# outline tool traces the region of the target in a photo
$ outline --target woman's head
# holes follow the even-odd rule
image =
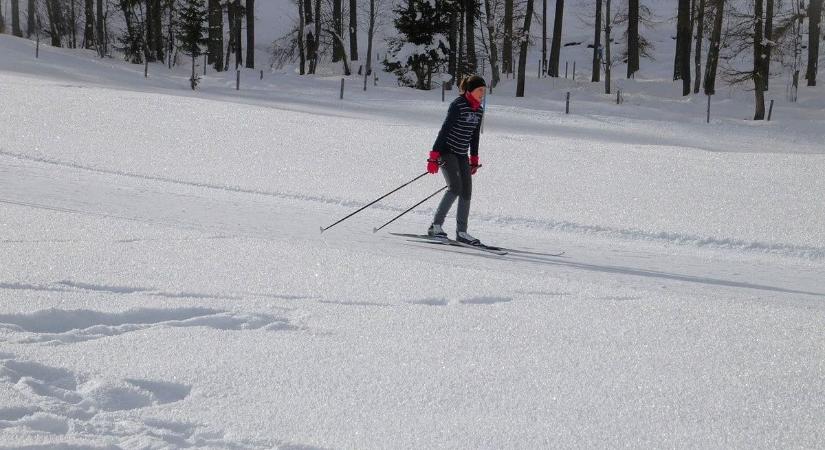
[[[459,85],[459,88],[462,92],[471,94],[480,103],[486,93],[486,83],[484,79],[477,75],[472,75],[464,78]]]

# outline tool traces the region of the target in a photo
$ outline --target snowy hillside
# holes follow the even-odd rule
[[[481,149],[483,167],[475,177],[470,231],[485,241],[512,250],[505,256],[412,241],[388,233],[423,233],[433,216],[434,199],[375,235],[371,230],[444,185],[442,176],[429,176],[321,235],[318,230],[419,174],[446,110],[439,93],[398,89],[385,79],[365,93],[352,78],[342,101],[338,99],[339,77],[303,79],[291,74],[245,74],[238,92],[232,76],[207,76],[197,93],[187,89],[185,68],[171,72],[153,66],[148,81],[140,68],[77,51],[43,48],[35,61],[32,42],[0,35],[0,429],[0,448],[278,448],[821,447],[825,442],[825,281],[825,203],[821,90],[800,91],[800,105],[779,105],[772,122],[750,123],[748,97],[733,94],[715,104],[715,120],[705,125],[703,100],[685,101],[664,91],[668,83],[653,82],[660,95],[629,91],[629,102],[619,108],[592,88],[574,83],[552,89],[532,78],[529,99],[516,101],[510,81],[490,96]],[[576,94],[572,114],[565,115],[561,94],[568,85]]]

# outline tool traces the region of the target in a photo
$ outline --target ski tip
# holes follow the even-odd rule
[[[373,233],[377,233],[378,229],[379,228],[373,228]]]
[[[323,233],[325,230],[323,226],[321,226],[320,229],[320,233]]]

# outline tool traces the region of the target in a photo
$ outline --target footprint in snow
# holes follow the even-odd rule
[[[155,327],[206,327],[221,330],[241,330],[262,329],[275,331],[300,329],[290,323],[289,319],[264,314],[248,313],[240,313],[204,308],[179,308],[177,309],[137,309],[114,313],[109,313],[91,310],[76,310],[46,309],[27,314],[8,314],[0,315],[0,328],[14,333],[10,340],[19,343],[45,343],[55,345],[87,341]]]
[[[13,443],[36,442],[65,442],[70,440],[76,447],[57,444],[51,448],[118,448],[140,447],[145,448],[172,448],[195,447],[251,449],[272,447],[271,443],[224,439],[224,434],[197,424],[140,417],[139,414],[117,414],[147,407],[178,402],[187,398],[193,388],[188,385],[164,381],[136,379],[108,380],[92,378],[62,368],[47,366],[36,362],[19,360],[8,354],[0,354],[0,392],[6,392],[9,404],[0,408],[0,442]]]

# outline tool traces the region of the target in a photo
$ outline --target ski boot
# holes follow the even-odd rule
[[[474,246],[483,247],[483,245],[480,240],[470,235],[466,232],[457,232],[456,237],[456,241],[461,243],[470,245]]]
[[[427,232],[428,236],[439,239],[447,239],[448,237],[447,233],[443,229],[441,225],[433,223],[429,228]]]

